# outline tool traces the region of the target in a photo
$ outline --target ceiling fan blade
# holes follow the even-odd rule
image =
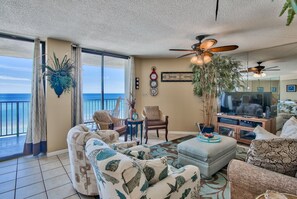
[[[259,71],[259,69],[255,67],[251,67],[253,68],[248,68],[248,71],[251,72]]]
[[[261,71],[280,71],[280,69],[267,69],[269,70],[265,69]]]
[[[195,52],[191,49],[169,49],[169,51],[190,51],[193,52],[191,51]]]
[[[185,54],[183,55],[176,58],[180,58],[185,57],[196,53],[194,52],[192,53]]]
[[[217,43],[217,40],[213,39],[207,39],[203,41],[200,45],[200,49],[207,50]]]
[[[207,56],[212,57],[213,55],[214,54],[208,51],[204,51],[206,52],[201,53]]]
[[[267,69],[271,69],[279,67],[280,66],[272,66],[274,67],[269,67],[265,68],[267,71]]]
[[[244,70],[242,70],[238,72],[242,73],[248,73],[250,71]]]
[[[231,45],[227,46],[223,46],[211,48],[208,50],[211,52],[218,52],[229,51],[237,49],[239,47],[236,45]]]

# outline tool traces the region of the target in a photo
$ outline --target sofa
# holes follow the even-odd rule
[[[268,190],[274,190],[283,193],[287,193],[297,195],[297,139],[287,138],[275,138],[271,139],[253,140],[248,151],[246,161],[233,160],[229,163],[227,172],[230,185],[232,199],[244,199],[255,198],[259,195],[266,192]]]
[[[112,130],[99,130],[95,132],[90,132],[88,128],[85,125],[81,124],[70,129],[67,136],[71,174],[71,180],[74,188],[80,193],[86,195],[99,195],[97,187],[96,179],[90,163],[88,159],[85,154],[85,145],[88,140],[92,138],[96,138],[108,143],[111,147],[123,150],[123,152],[131,154],[131,149],[138,152],[142,157],[147,157],[149,152],[149,148],[144,147],[140,146],[136,146],[136,141],[122,142],[119,141],[119,135],[116,131]],[[130,148],[127,150],[123,149]]]
[[[142,167],[138,161],[127,156],[112,149],[104,142],[96,138],[92,138],[87,141],[86,148],[86,153],[96,174],[97,183],[101,197],[105,199],[114,199],[118,198],[123,199],[158,199],[181,198],[187,199],[191,198],[194,199],[199,198],[200,176],[199,168],[191,165],[186,166],[169,173],[167,167],[163,168],[161,173],[157,176],[156,181],[152,186],[150,180],[155,177],[158,167]]]

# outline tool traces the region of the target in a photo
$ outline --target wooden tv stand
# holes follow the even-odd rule
[[[251,142],[255,137],[255,133],[253,133],[253,129],[258,125],[262,126],[263,128],[272,133],[275,134],[275,118],[268,118],[270,119],[262,118],[250,117],[236,116],[226,115],[222,114],[224,115],[217,115],[217,124],[216,128],[217,132],[223,135],[226,135],[234,137],[237,141],[243,143],[248,144],[252,143]]]

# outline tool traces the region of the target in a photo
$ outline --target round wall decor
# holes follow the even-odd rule
[[[156,96],[158,93],[158,83],[157,78],[158,80],[158,74],[156,72],[156,68],[154,65],[152,68],[152,72],[150,74],[150,92],[151,96]]]

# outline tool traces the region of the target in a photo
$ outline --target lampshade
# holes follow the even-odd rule
[[[254,76],[252,77],[260,78],[261,77],[265,77],[267,75],[263,72],[259,74],[256,73],[252,75]]]
[[[200,54],[202,55],[198,55],[191,58],[191,63],[198,65],[201,65],[209,63],[211,60],[211,56],[210,56],[207,54]]]

